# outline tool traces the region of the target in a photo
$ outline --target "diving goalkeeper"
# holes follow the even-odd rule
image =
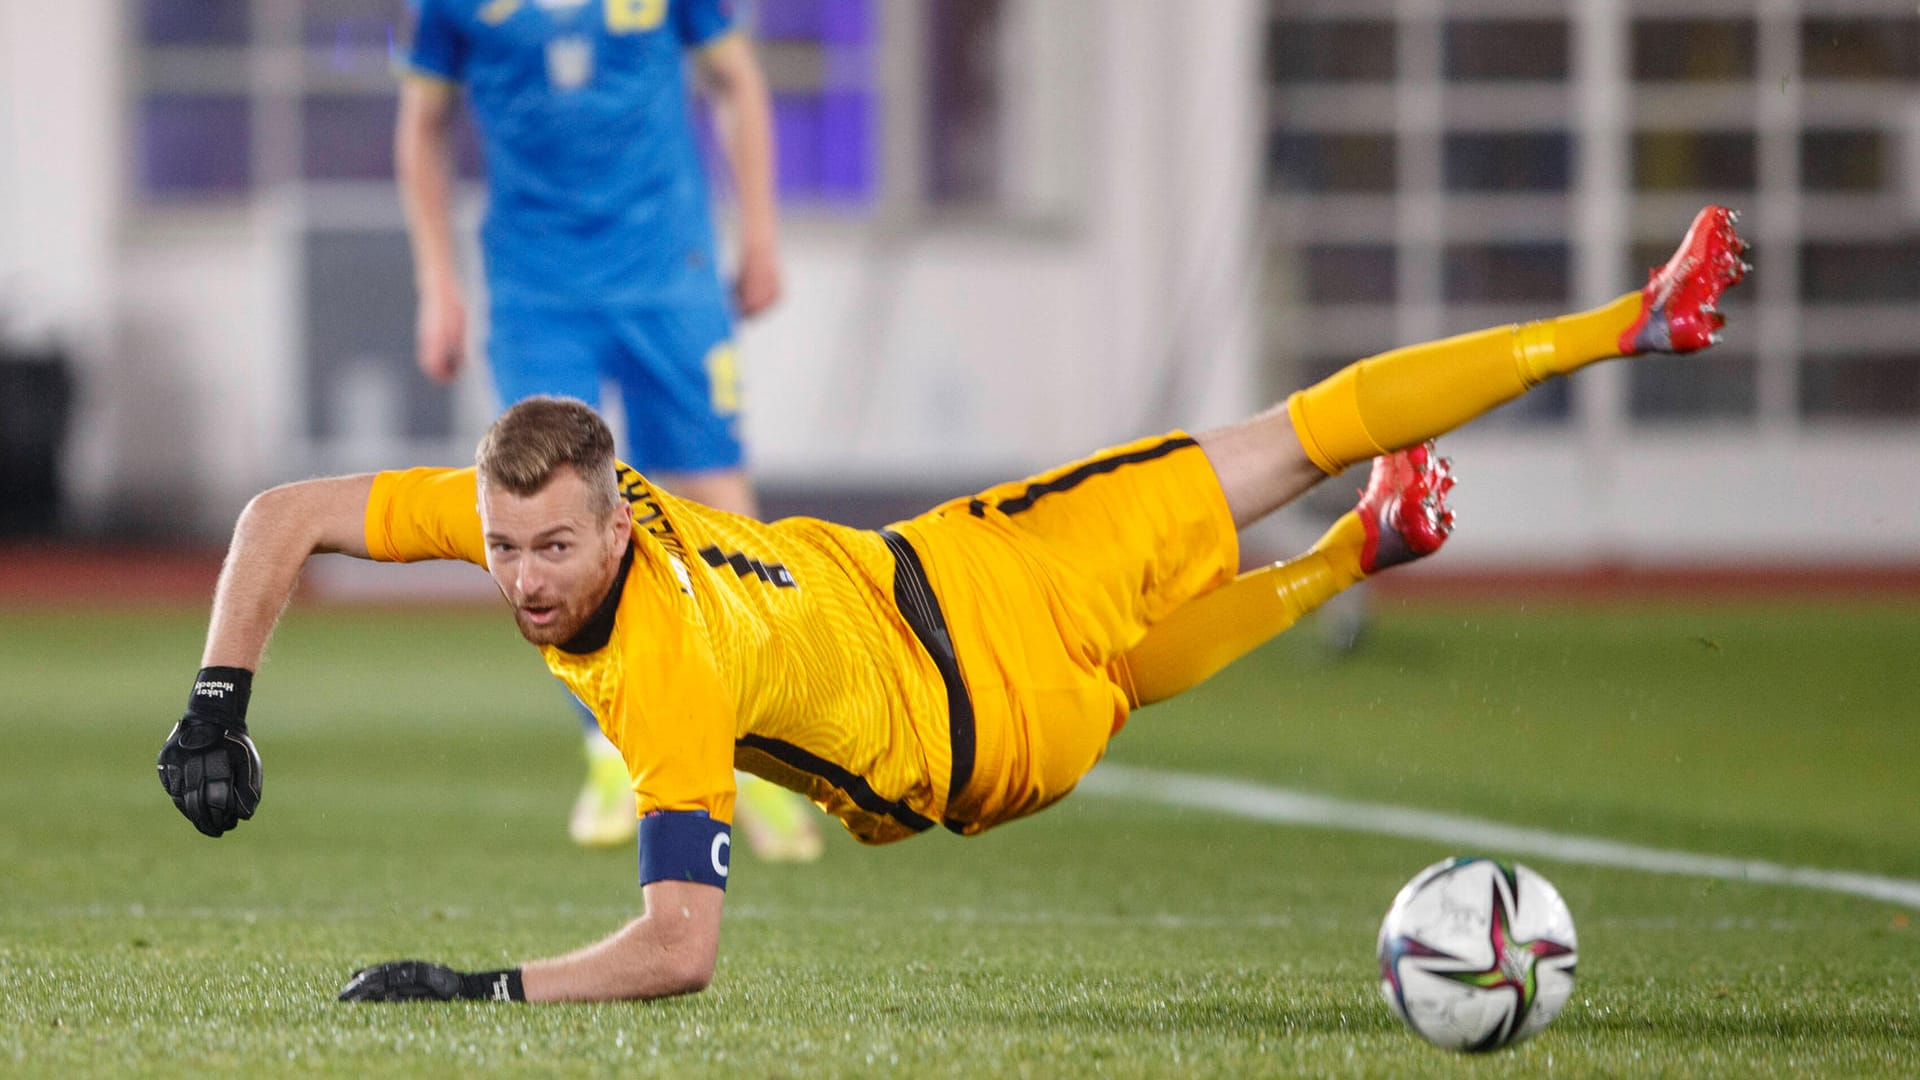
[[[360,969],[339,996],[352,1001],[473,998],[544,1001],[650,998],[704,989],[715,969],[729,861],[735,766],[807,795],[862,841],[882,844],[941,826],[966,836],[1037,811],[1069,793],[1136,709],[1191,687],[1360,578],[1438,550],[1450,530],[1448,467],[1427,441],[1554,377],[1610,357],[1698,351],[1718,339],[1717,300],[1746,271],[1732,213],[1709,206],[1646,288],[1593,311],[1410,347],[1358,362],[1251,419],[1217,430],[1149,437],[871,532],[804,518],[765,524],[674,498],[616,461],[610,431],[582,402],[541,396],[514,405],[489,428],[469,469],[425,468],[294,482],[258,495],[241,515],[217,588],[201,671],[157,764],[173,802],[204,834],[217,837],[256,811],[263,773],[245,723],[254,671],[306,559],[323,551],[396,562],[456,558],[487,567],[526,637],[622,752],[636,794],[643,914],[607,938],[570,954],[499,971],[465,972],[416,960]],[[1354,463],[1377,458],[1359,503],[1302,557],[1238,575],[1238,531]]]

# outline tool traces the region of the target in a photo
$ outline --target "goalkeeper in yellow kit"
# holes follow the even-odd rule
[[[1745,272],[1731,213],[1711,206],[1646,289],[1585,314],[1472,334],[1364,360],[1237,426],[1144,439],[873,532],[803,518],[765,524],[672,498],[614,460],[611,433],[587,406],[567,398],[534,398],[510,408],[486,433],[471,469],[420,469],[305,481],[260,494],[242,515],[220,580],[199,678],[157,762],[163,786],[199,830],[217,837],[256,809],[261,769],[244,721],[254,669],[305,560],[318,551],[395,561],[461,559],[488,567],[523,632],[621,750],[637,796],[644,913],[607,939],[565,956],[475,974],[411,960],[356,971],[343,1000],[484,998],[539,1001],[647,998],[701,990],[713,974],[729,860],[735,765],[807,795],[863,841],[881,844],[940,826],[967,835],[1038,810],[1068,793],[1134,709],[1190,687],[1361,577],[1437,550],[1449,531],[1447,466],[1425,442],[1558,374],[1613,356],[1694,351],[1717,340],[1719,295]],[[1303,557],[1238,576],[1237,532],[1353,462],[1377,458],[1361,501]]]

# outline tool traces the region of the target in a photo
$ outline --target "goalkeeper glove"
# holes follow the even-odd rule
[[[250,693],[252,673],[240,668],[208,667],[198,673],[185,715],[174,727],[158,756],[156,766],[161,783],[182,814],[203,834],[216,838],[254,814],[263,791],[260,755],[246,734],[245,713]]]
[[[357,970],[337,998],[342,1002],[382,1002],[428,1000],[448,1001],[457,1000],[525,1001],[520,969],[465,973],[424,961],[407,960],[386,963]]]

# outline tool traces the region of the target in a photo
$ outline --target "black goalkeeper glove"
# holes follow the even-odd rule
[[[430,1000],[445,1001],[460,1000],[525,1001],[520,969],[465,973],[425,961],[406,960],[386,963],[357,970],[337,999],[347,1002],[384,1002]]]
[[[246,733],[245,714],[250,692],[252,673],[240,668],[208,667],[197,675],[186,713],[170,733],[155,763],[161,783],[182,814],[203,834],[216,838],[252,816],[262,796],[262,769],[259,754]]]

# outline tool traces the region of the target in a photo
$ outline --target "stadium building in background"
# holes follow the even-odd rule
[[[1882,498],[1881,483],[1920,468],[1920,19],[1907,0],[1273,0],[762,0],[754,17],[775,94],[790,293],[779,312],[744,334],[751,436],[772,503],[906,508],[1152,429],[1218,422],[1353,358],[1413,340],[1594,304],[1636,285],[1700,204],[1741,207],[1760,268],[1734,306],[1729,344],[1707,356],[1597,369],[1448,440],[1464,475],[1453,567],[1517,558],[1545,565],[1860,562],[1908,559],[1920,543],[1920,507]],[[20,352],[56,342],[71,358],[78,393],[62,456],[62,530],[73,536],[219,537],[250,493],[279,480],[337,470],[465,460],[488,413],[484,380],[434,389],[413,370],[411,272],[391,172],[395,40],[405,33],[403,0],[74,0],[0,9],[0,330]]]

